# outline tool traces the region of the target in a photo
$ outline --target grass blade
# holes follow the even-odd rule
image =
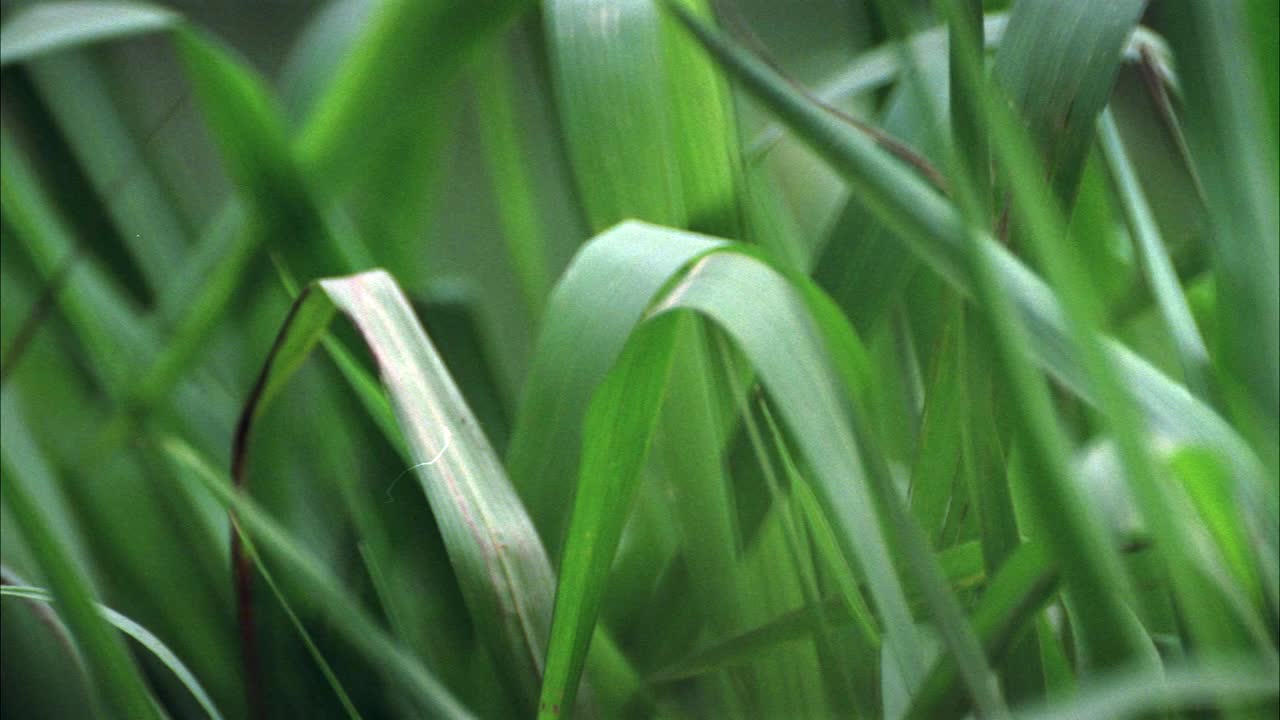
[[[1057,197],[1064,208],[1071,208],[1095,133],[1096,119],[1110,96],[1126,44],[1146,3],[1140,0],[1059,3],[1052,0],[1023,0],[1014,6],[995,61],[994,76],[1009,95],[1040,153]]]
[[[94,688],[111,716],[123,719],[159,717],[147,686],[127,649],[99,612],[87,579],[54,533],[45,514],[35,501],[20,457],[13,457],[6,446],[2,456],[5,472],[5,499],[13,511],[13,517],[39,564],[73,639],[85,662]]]
[[[598,232],[628,218],[737,237],[741,222],[736,196],[741,174],[732,106],[722,80],[662,13],[653,0],[636,0],[620,3],[603,0],[555,0],[546,10],[546,32],[552,49],[560,111],[578,186],[592,229]],[[708,9],[702,0],[680,0],[691,11],[706,17]]]
[[[857,562],[868,576],[870,592],[889,629],[886,641],[893,648],[906,677],[916,678],[924,662],[901,584],[889,558],[871,490],[865,486],[859,452],[841,399],[846,396],[829,364],[817,329],[811,326],[806,301],[765,264],[737,253],[715,253],[703,257],[651,312],[652,317],[677,309],[697,310],[725,328],[747,354],[775,397],[788,399],[781,409],[815,475],[814,489],[833,526],[846,562]],[[583,461],[566,543],[540,711],[544,717],[559,717],[572,698],[612,554],[636,488],[637,471],[655,419],[640,412],[652,406],[665,374],[663,336],[657,328],[631,341],[623,358],[596,392],[584,431]],[[588,246],[582,256],[609,257],[608,249],[627,233],[644,233],[678,242],[683,234],[629,222]],[[749,312],[730,299],[750,291],[757,301]],[[634,433],[631,438],[619,438],[618,431]],[[547,335],[563,331],[552,325]]]
[[[550,616],[553,581],[550,565],[539,538],[488,443],[401,292],[386,273],[372,272],[346,278],[323,280],[311,286],[297,300],[242,415],[233,462],[237,483],[244,487],[247,455],[254,422],[324,333],[335,311],[342,311],[357,326],[375,358],[420,483],[431,503],[467,606],[512,690],[532,706],[542,674],[543,648]]]
[[[484,148],[487,155],[489,174],[494,185],[509,258],[519,282],[530,320],[535,321],[540,317],[548,290],[545,243],[518,132],[509,64],[511,60],[505,44],[500,37],[486,52],[477,66],[476,81],[476,97]]]
[[[1226,658],[1206,662],[1166,668],[1161,672],[1139,669],[1104,677],[1081,687],[1079,698],[1053,705],[1019,712],[1016,716],[1019,720],[1067,720],[1083,717],[1101,717],[1122,718],[1147,716],[1155,712],[1178,710],[1192,711],[1207,704],[1255,708],[1261,718],[1274,711],[1276,696],[1280,691],[1273,672],[1259,670],[1252,660]]]
[[[402,157],[401,138],[412,137],[419,127],[427,125],[443,95],[442,90],[475,54],[471,51],[498,30],[526,4],[518,0],[496,0],[479,4],[449,0],[395,0],[381,4],[318,100],[298,139],[297,152],[307,170],[332,193],[369,178],[369,173],[382,158]],[[370,125],[366,119],[377,116],[388,120]]]
[[[213,720],[221,720],[222,716],[193,673],[162,641],[144,627],[122,614],[106,606],[97,605],[98,612],[110,624],[145,648],[175,675],[209,717]],[[38,587],[5,583],[0,589],[0,596],[17,598],[40,603],[53,604],[54,600],[49,591]]]
[[[328,221],[305,177],[288,139],[283,114],[259,78],[210,39],[193,30],[184,29],[175,34],[179,52],[205,114],[211,133],[220,146],[228,172],[243,196],[263,237],[293,237],[300,247],[289,248],[294,266],[313,269],[318,255],[324,263],[319,272],[348,271],[367,268],[373,264],[368,251],[358,239],[349,233],[339,234]]]
[[[322,610],[338,632],[373,665],[381,669],[432,713],[441,718],[467,718],[472,716],[435,677],[422,667],[415,657],[401,648],[355,603],[336,578],[295,539],[291,537],[247,497],[238,492],[189,446],[174,438],[165,438],[160,448],[187,471],[179,476],[185,481],[211,494],[227,509],[234,512],[240,526],[263,550],[294,570],[305,583],[309,593],[303,597],[309,607]]]
[[[1184,78],[1187,139],[1204,186],[1210,215],[1214,275],[1220,299],[1217,305],[1221,356],[1220,385],[1231,409],[1276,478],[1280,462],[1280,290],[1276,279],[1280,272],[1280,213],[1275,199],[1280,191],[1280,162],[1274,141],[1278,119],[1267,112],[1274,108],[1275,89],[1259,83],[1273,71],[1255,63],[1243,38],[1247,21],[1241,2],[1187,2],[1171,28]],[[1270,502],[1276,503],[1277,484],[1273,482]]]
[[[687,17],[687,23],[704,44],[741,81],[850,181],[852,190],[863,198],[867,206],[931,268],[965,295],[973,294],[964,249],[967,230],[959,214],[924,182],[898,164],[867,139],[789,88],[776,74],[695,19]],[[1213,445],[1229,458],[1245,489],[1261,487],[1263,471],[1255,455],[1224,420],[1146,362],[1118,343],[1106,342],[1108,355],[1135,393],[1153,429],[1174,438]],[[1059,302],[1043,281],[1004,248],[985,236],[981,241],[1031,337],[1035,361],[1080,397],[1092,401],[1096,393],[1071,350]]]
[[[557,555],[564,529],[563,509],[570,502],[581,442],[580,427],[593,392],[620,355],[630,329],[640,320],[647,306],[676,271],[699,255],[724,242],[690,233],[656,232],[640,223],[624,223],[598,236],[579,253],[552,292],[547,307],[548,324],[540,333],[520,406],[507,459],[510,474],[553,557]],[[602,297],[607,290],[611,300],[606,310],[577,302],[581,297]],[[583,351],[570,362],[563,359],[569,347]],[[626,274],[609,272],[608,267],[628,266]]]
[[[1147,281],[1155,295],[1156,303],[1179,354],[1179,359],[1188,386],[1204,401],[1211,402],[1213,397],[1210,384],[1210,360],[1208,350],[1192,315],[1154,218],[1128,157],[1111,113],[1105,110],[1099,123],[1099,134],[1103,153],[1120,197],[1123,210]]]
[[[27,61],[44,54],[92,43],[113,40],[172,27],[181,20],[181,16],[172,10],[147,3],[127,2],[68,1],[39,3],[25,8],[8,19],[0,31],[0,65]]]

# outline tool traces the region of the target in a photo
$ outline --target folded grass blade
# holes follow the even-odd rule
[[[434,512],[469,611],[512,690],[532,707],[541,680],[544,645],[550,616],[553,581],[550,564],[536,532],[477,423],[399,289],[387,274],[378,271],[342,278],[322,280],[308,287],[299,297],[245,407],[238,430],[233,466],[237,484],[246,488],[248,456],[254,422],[324,334],[335,311],[341,311],[357,326],[376,361],[417,476]],[[248,578],[241,572],[239,584],[247,588]]]
[[[780,411],[814,473],[814,490],[833,527],[846,562],[859,564],[868,578],[869,591],[884,619],[887,643],[894,647],[906,677],[917,678],[924,661],[899,578],[892,566],[877,510],[884,498],[876,499],[868,487],[843,398],[842,378],[829,363],[821,333],[812,323],[805,298],[764,263],[738,253],[712,253],[703,257],[656,305],[649,318],[680,309],[702,313],[725,329],[743,350],[780,404]],[[670,339],[662,330],[670,324],[664,321],[640,331],[595,393],[583,432],[583,456],[564,553],[540,711],[544,717],[560,717],[573,697],[612,555],[638,484],[638,469],[657,418],[648,415],[657,405],[652,395],[661,391]],[[576,267],[590,267],[585,258],[609,258],[608,249],[628,234],[642,233],[706,251],[705,241],[674,231],[628,222],[588,246]],[[625,338],[639,318],[611,327],[615,338]],[[750,291],[755,300],[750,311],[732,299]],[[603,262],[597,269],[601,277],[616,277]],[[571,287],[572,271],[557,294]],[[546,335],[565,332],[552,324]]]

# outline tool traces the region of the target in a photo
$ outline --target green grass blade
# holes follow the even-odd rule
[[[817,86],[813,95],[825,103],[838,107],[857,97],[889,85],[901,75],[903,50],[896,41],[892,41],[859,54],[845,68]],[[942,26],[914,33],[907,42],[907,52],[918,59],[945,57],[949,47],[948,30]],[[748,156],[754,162],[772,148],[785,131],[783,127],[772,125],[755,137],[750,144]],[[1007,14],[995,13],[987,16],[982,25],[987,40],[996,45],[1007,23]]]
[[[820,599],[821,611],[827,622],[825,626],[816,623],[814,607],[804,607],[786,612],[768,621],[731,637],[714,641],[690,654],[652,673],[649,679],[653,683],[671,682],[716,671],[730,665],[748,662],[758,654],[786,641],[825,630],[829,631],[851,624],[868,622],[870,610],[863,611],[866,619],[851,614],[843,598],[834,596]],[[966,543],[939,554],[938,562],[950,584],[957,590],[971,590],[987,580],[982,565],[980,547],[975,543]],[[948,666],[940,661],[934,668]],[[917,597],[913,604],[920,604]]]
[[[295,571],[309,592],[301,598],[311,608],[322,611],[338,633],[372,665],[379,668],[435,715],[450,718],[467,718],[473,716],[432,674],[423,668],[416,658],[396,644],[359,605],[321,562],[243,494],[238,492],[186,444],[173,438],[162,440],[162,450],[187,471],[179,475],[183,480],[213,495],[221,505],[234,512],[243,529],[263,551]]]
[[[477,423],[399,289],[386,273],[372,272],[346,278],[321,280],[300,296],[260,376],[256,391],[243,412],[236,455],[237,481],[243,483],[243,463],[254,421],[322,336],[335,310],[341,311],[357,326],[376,360],[419,481],[430,502],[465,599],[474,620],[512,690],[532,707],[541,676],[545,637],[550,617],[553,581],[549,562],[538,536]]]
[[[169,9],[143,2],[47,2],[29,6],[7,19],[0,31],[0,65],[27,61],[44,54],[98,42],[108,41],[169,28],[181,21],[181,15]]]
[[[596,0],[557,0],[548,5],[544,19],[554,67],[558,102],[580,195],[593,231],[600,231],[628,218],[733,235],[729,227],[736,227],[735,170],[736,137],[726,94],[719,80],[666,21],[656,4],[647,0],[619,3]]]
[[[1212,402],[1209,352],[1195,322],[1151,209],[1146,200],[1111,113],[1105,110],[1099,122],[1099,134],[1103,156],[1109,166],[1146,280],[1154,293],[1157,306],[1177,349],[1182,369],[1188,385],[1203,401]]]
[[[951,493],[961,465],[963,426],[958,426],[954,419],[964,406],[963,385],[965,378],[961,357],[960,335],[963,331],[958,320],[960,313],[952,309],[948,314],[954,318],[947,324],[935,356],[935,367],[930,374],[921,421],[920,438],[911,472],[910,489],[910,506],[912,513],[934,547],[943,547],[942,538],[946,516],[952,503],[958,503]]]
[[[187,243],[187,226],[150,162],[144,138],[130,126],[118,94],[112,90],[108,77],[85,52],[63,53],[27,64],[25,68],[37,92],[49,112],[94,197],[70,197],[65,207],[76,208],[81,203],[97,202],[111,227],[93,227],[82,230],[97,236],[114,232],[130,260],[141,272],[153,296],[164,292],[181,262]]]
[[[1163,711],[1193,711],[1208,704],[1248,708],[1263,718],[1274,711],[1280,689],[1272,672],[1259,669],[1252,659],[1228,657],[1166,668],[1161,672],[1139,669],[1103,677],[1082,686],[1076,698],[1038,708],[1030,708],[1015,715],[1020,720],[1067,720],[1084,717],[1142,717]]]
[[[138,346],[143,336],[151,338],[133,316],[138,312],[111,283],[89,263],[78,263],[68,271],[65,289],[57,297],[60,308],[95,362],[95,373],[112,392],[122,387],[130,372],[142,359]],[[74,252],[75,242],[66,225],[37,181],[32,167],[7,126],[0,126],[3,139],[3,150],[0,154],[0,171],[4,180],[0,185],[0,202],[6,224],[13,228],[13,235],[23,244],[38,272],[48,281],[56,277],[60,267]]]
[[[1260,83],[1275,70],[1257,66],[1244,38],[1248,20],[1240,2],[1187,2],[1170,28],[1184,80],[1187,139],[1204,186],[1210,218],[1213,268],[1217,286],[1221,387],[1232,410],[1275,475],[1280,464],[1280,282],[1280,212],[1275,201],[1280,189],[1280,161],[1274,141],[1277,118],[1267,114],[1274,106],[1275,90]],[[1276,486],[1273,482],[1271,502],[1276,503]]]
[[[301,27],[280,72],[278,85],[282,102],[292,119],[301,121],[310,116],[331,80],[341,70],[342,65],[368,25],[371,15],[377,7],[361,0],[339,0],[320,7]]]
[[[691,25],[708,48],[740,80],[849,180],[852,190],[864,198],[865,204],[935,272],[967,296],[973,292],[964,252],[966,231],[962,217],[926,184],[841,121],[805,100],[770,70],[701,24]],[[1107,353],[1133,389],[1153,429],[1175,438],[1207,443],[1221,449],[1245,485],[1259,485],[1262,471],[1256,457],[1220,417],[1135,354],[1116,343],[1107,342]],[[1061,310],[1056,297],[1032,271],[988,237],[981,240],[1030,334],[1035,360],[1058,380],[1086,399],[1093,400],[1095,391],[1072,352]]]
[[[985,34],[983,24],[983,5],[981,0],[966,0],[959,5],[948,25],[949,38],[950,114],[953,141],[967,174],[971,193],[976,200],[982,217],[990,217],[992,200],[992,178],[986,130],[981,123],[981,116],[976,110],[972,94],[965,92],[963,79],[959,76],[961,63],[957,55],[963,43],[956,35],[963,33],[970,47],[985,49]],[[1021,2],[1017,7],[1010,24],[1016,37],[1023,9],[1032,3]],[[1002,45],[999,58],[1010,52]]]
[[[540,318],[549,287],[545,242],[516,120],[510,63],[512,59],[500,37],[485,53],[476,66],[476,98],[483,144],[487,156],[489,173],[494,186],[509,259],[518,279],[530,321]]]
[[[1012,116],[1006,104],[989,93],[975,80],[992,134],[994,152],[1010,177],[1014,196],[1014,210],[1032,248],[1061,297],[1071,339],[1092,384],[1097,390],[1097,406],[1105,428],[1114,437],[1128,483],[1140,505],[1166,565],[1192,635],[1206,648],[1221,651],[1242,650],[1256,643],[1258,647],[1267,647],[1258,617],[1221,612],[1231,604],[1221,596],[1222,589],[1205,580],[1214,574],[1202,553],[1189,549],[1186,540],[1196,532],[1195,519],[1185,512],[1158,473],[1152,454],[1148,424],[1117,369],[1107,356],[1098,325],[1101,314],[1095,291],[1054,198],[1039,181],[1042,170],[1019,122]],[[976,77],[980,66],[974,61],[966,71]],[[1069,582],[1073,569],[1064,563]]]
[[[1052,0],[1024,0],[1014,5],[992,71],[1017,109],[1041,155],[1058,200],[1066,208],[1071,208],[1095,133],[1096,119],[1110,96],[1125,46],[1146,3],[1136,0],[1059,3]]]
[[[333,690],[344,712],[353,720],[361,720],[361,715],[354,706],[345,689],[283,592],[255,550],[251,540],[241,534],[248,555],[261,574],[306,648],[327,682]]]
[[[396,0],[379,5],[316,104],[298,140],[297,152],[308,172],[331,193],[368,177],[379,161],[399,157],[404,137],[413,137],[437,111],[446,86],[474,55],[473,51],[512,18],[525,4],[517,0],[500,0],[478,4],[453,0]],[[386,122],[368,123],[370,117],[382,117]]]
[[[579,194],[592,229],[598,231],[630,217],[676,226],[685,225],[687,214],[680,191],[679,169],[671,152],[654,152],[655,148],[671,149],[670,129],[664,101],[666,91],[662,71],[661,18],[649,2],[612,3],[607,0],[556,0],[548,4],[544,17],[555,76],[557,100]]]
[[[994,662],[1005,655],[1017,634],[1043,607],[1057,588],[1057,576],[1048,564],[1044,547],[1033,543],[1018,546],[991,580],[971,614],[974,632],[980,638],[986,653]],[[918,694],[914,696],[905,717],[922,719],[938,717],[960,706],[964,700],[957,670],[954,665],[940,658],[932,667]]]
[[[815,474],[814,490],[833,526],[845,561],[861,566],[868,577],[869,591],[888,628],[886,641],[893,649],[906,677],[918,677],[924,661],[900,581],[890,559],[871,490],[866,486],[857,446],[841,399],[846,396],[828,359],[803,297],[763,263],[735,252],[706,255],[676,284],[650,315],[686,308],[707,315],[728,332],[744,350],[774,396],[782,400],[780,410]],[[636,483],[635,475],[654,419],[635,416],[655,400],[646,394],[659,388],[666,370],[656,361],[665,355],[655,348],[651,367],[641,362],[645,338],[632,340],[631,359],[612,370],[591,404],[601,428],[585,427],[583,461],[565,548],[540,712],[549,717],[559,716],[571,700],[608,568]],[[680,240],[682,234],[632,223],[604,235],[584,251],[584,257],[598,246],[618,245],[622,229]],[[636,434],[627,442],[607,430],[620,413],[633,420],[619,428]],[[750,311],[730,299],[749,292],[757,299]],[[622,447],[628,449],[627,478],[614,464]],[[621,377],[628,375],[636,380],[630,386]]]
[[[329,222],[303,173],[288,138],[282,112],[259,78],[251,70],[195,30],[182,29],[175,35],[180,55],[206,117],[210,131],[220,148],[228,171],[266,237],[292,238],[291,257],[295,265],[311,269],[321,259],[320,273],[368,269],[374,263],[362,242],[348,232],[340,234]]]
[[[177,655],[158,638],[144,627],[122,614],[106,606],[97,605],[97,609],[103,618],[117,629],[132,638],[148,651],[175,675],[209,717],[213,720],[221,720],[222,716],[196,677]],[[0,596],[18,598],[34,602],[51,604],[55,601],[49,591],[38,587],[6,584],[0,587]]]
[[[583,426],[584,444],[579,483],[575,491],[564,551],[562,555],[545,672],[538,709],[538,718],[571,717],[607,575],[638,487],[639,473],[655,429],[672,354],[676,326],[672,321],[655,324],[640,341],[629,343],[595,392]]]
[[[970,238],[974,274],[991,317],[1003,366],[1015,379],[1015,406],[1025,428],[1029,477],[1038,485],[1029,493],[1042,537],[1056,536],[1053,558],[1062,567],[1067,586],[1065,598],[1079,632],[1083,664],[1090,672],[1135,663],[1153,664],[1157,660],[1145,650],[1144,633],[1125,604],[1133,601],[1132,588],[1115,553],[1100,530],[1096,511],[1084,501],[1083,490],[1072,486],[1071,472],[1066,463],[1066,442],[1042,384],[1021,359],[1029,355],[1024,336],[1014,322],[1008,296],[1002,293],[992,260],[976,234]],[[962,60],[959,74],[992,138],[993,153],[1009,176],[1013,196],[1011,201],[1020,232],[1034,245],[1060,291],[1066,294],[1063,303],[1070,336],[1081,362],[1097,390],[1099,407],[1111,415],[1112,426],[1134,449],[1145,443],[1129,409],[1113,403],[1115,377],[1105,371],[1111,366],[1102,359],[1102,344],[1090,322],[1079,268],[1071,268],[1061,252],[1052,256],[1047,248],[1064,235],[1065,223],[1056,218],[1053,191],[1067,204],[1076,191],[1070,168],[1049,188],[1041,182],[1044,171],[1035,150],[1007,107],[1001,106],[1002,115],[995,115],[998,102],[987,87],[977,49],[971,46],[954,56]],[[1024,25],[1023,35],[1055,34],[1061,30],[1053,26]],[[1087,562],[1071,555],[1085,547],[1090,549]],[[1130,469],[1139,473],[1145,466],[1136,460]],[[966,210],[971,219],[978,215],[972,206]],[[1064,537],[1071,537],[1070,545],[1060,543]],[[1042,503],[1046,497],[1054,497],[1054,503]],[[1119,25],[1124,17],[1112,18]]]
[[[73,638],[84,660],[94,688],[111,716],[119,718],[159,718],[154,701],[140,672],[122,641],[98,611],[88,581],[63,544],[55,535],[44,512],[36,502],[20,457],[13,457],[6,446],[2,455],[5,479],[5,499],[49,586],[52,597],[56,600]]]
[[[1054,557],[1067,565],[1071,586],[1078,587],[1091,607],[1086,631],[1102,657],[1124,658],[1138,652],[1139,640],[1114,632],[1121,626],[1125,582],[1113,553],[1109,553],[1095,519],[1091,521],[1078,490],[1071,483],[1066,464],[1066,451],[1053,419],[1046,388],[1021,361],[1027,341],[1020,326],[1013,323],[997,282],[1009,287],[1009,267],[1021,267],[1007,253],[1002,259],[991,241],[977,238],[979,296],[990,312],[1003,311],[993,317],[993,327],[1006,329],[999,337],[1006,371],[1014,374],[1021,426],[1028,429],[1035,444],[1030,457],[1037,462],[1035,477],[1042,480],[1041,516],[1053,529]],[[864,194],[868,206],[881,212],[883,221],[905,239],[918,238],[926,241],[926,258],[956,286],[972,288],[964,259],[942,259],[960,248],[939,246],[944,237],[966,244],[968,233],[957,214],[920,181],[880,153],[870,142],[842,127],[838,121],[797,97],[759,64],[706,29],[689,24],[728,67],[740,74],[770,105],[820,149],[841,165],[856,191]],[[1031,308],[1041,310],[1049,300],[1043,290]]]
[[[666,395],[660,415],[659,431],[653,441],[669,509],[676,526],[677,536],[683,547],[684,562],[694,581],[693,595],[708,627],[720,629],[734,627],[750,598],[735,591],[739,530],[736,524],[736,509],[730,480],[721,459],[727,434],[718,393],[716,368],[712,368],[706,336],[695,323],[684,323],[676,334],[674,354],[682,360],[673,363],[669,374],[670,390]]]
[[[621,352],[631,328],[640,320],[647,306],[676,271],[702,253],[724,242],[690,233],[659,232],[639,223],[624,223],[604,233],[578,253],[550,296],[546,310],[547,324],[539,335],[506,460],[510,474],[553,557],[558,555],[565,519],[563,511],[570,501],[581,445],[580,429],[591,395]],[[603,297],[606,291],[611,300],[605,308],[579,302],[580,297]],[[609,267],[628,266],[627,273],[610,273]],[[571,348],[580,351],[572,361],[563,360]]]

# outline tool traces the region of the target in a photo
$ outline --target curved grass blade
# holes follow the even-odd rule
[[[149,3],[135,2],[67,1],[39,3],[27,7],[11,16],[0,29],[0,65],[27,61],[44,54],[93,43],[112,40],[169,28],[181,21],[181,16],[175,11]]]
[[[1064,208],[1071,208],[1094,136],[1097,118],[1109,98],[1127,42],[1145,6],[1145,0],[1109,0],[1063,3],[1052,0],[1023,0],[1014,5],[992,72],[1006,91],[1039,150],[1057,198]]]
[[[222,716],[193,673],[182,663],[181,659],[158,638],[144,627],[122,614],[108,607],[98,604],[97,609],[103,618],[117,629],[132,638],[147,650],[175,675],[209,717],[213,720],[221,720]],[[0,587],[0,596],[17,598],[39,603],[54,604],[54,599],[47,589],[32,586],[6,584]]]
[[[44,512],[35,501],[23,468],[6,450],[0,456],[4,466],[5,498],[19,527],[48,583],[53,598],[57,601],[72,637],[83,658],[94,689],[112,717],[134,719],[159,718],[153,698],[127,649],[98,611],[88,581],[63,544],[55,535]]]
[[[659,231],[640,223],[623,223],[599,235],[576,256],[550,295],[546,309],[547,325],[539,335],[507,458],[508,469],[538,529],[554,554],[563,534],[565,517],[563,509],[570,504],[581,444],[580,429],[594,388],[602,381],[622,351],[628,334],[656,295],[676,271],[702,253],[724,244],[721,240],[679,231]],[[580,302],[580,298],[606,297],[611,299],[606,306]],[[564,360],[569,347],[588,352],[574,352],[568,361]],[[610,267],[627,267],[627,272],[608,272]]]
[[[963,249],[971,241],[961,216],[919,180],[879,152],[874,145],[843,127],[837,120],[810,103],[805,102],[756,61],[691,20],[687,24],[726,65],[740,75],[753,90],[821,152],[843,170],[857,194],[899,236],[913,242],[913,248],[947,280],[967,293],[973,291],[973,276]],[[1050,479],[1044,486],[1055,494],[1051,503],[1045,495],[1045,518],[1055,529],[1055,559],[1073,564],[1071,576],[1098,612],[1098,621],[1084,626],[1103,653],[1126,657],[1140,645],[1138,639],[1115,633],[1123,616],[1121,575],[1118,560],[1108,565],[1095,564],[1096,559],[1107,555],[1101,531],[1090,521],[1077,491],[1067,480],[1065,450],[1054,426],[1046,389],[1024,370],[1019,377],[1020,397],[1037,403],[1018,407],[1024,412],[1022,425],[1037,430],[1034,459],[1043,460],[1035,476]],[[1059,359],[1075,361],[1074,355],[1065,351],[1069,343],[1048,289],[1028,285],[1035,278],[1001,247],[982,237],[979,247],[985,263],[980,263],[979,294],[988,306],[996,293],[989,292],[992,282],[999,281],[1017,298],[1017,290],[1035,287],[1035,296],[1023,295],[1024,309],[1039,315],[1049,309],[1060,344]],[[1022,358],[1016,347],[1004,349],[1003,357]],[[997,320],[996,325],[1007,326],[1015,335],[1022,328]],[[1087,558],[1077,555],[1081,547],[1090,547]],[[993,279],[990,273],[992,258],[999,273]],[[1044,343],[1033,345],[1043,353]]]
[[[372,665],[380,669],[435,716],[446,718],[469,718],[473,715],[410,653],[400,647],[358,604],[328,569],[245,495],[237,491],[192,449],[176,438],[168,437],[161,440],[161,449],[186,471],[179,477],[212,494],[228,511],[234,513],[239,530],[248,534],[261,549],[295,571],[310,592],[300,598],[311,608],[322,612],[341,636]]]
[[[668,320],[649,327],[643,341],[629,344],[596,391],[583,425],[584,444],[581,478],[593,477],[593,488],[580,481],[575,493],[561,565],[544,678],[538,708],[538,718],[570,717],[604,589],[602,581],[612,564],[625,521],[635,498],[640,471],[657,423],[657,417],[673,354],[676,324]],[[574,527],[575,523],[589,527],[583,532]]]
[[[533,526],[476,421],[392,278],[379,270],[345,278],[321,280],[308,287],[296,301],[241,416],[233,458],[234,476],[238,486],[247,487],[246,464],[253,424],[326,331],[334,312],[341,311],[355,324],[375,357],[416,474],[436,517],[465,600],[482,637],[514,693],[532,707],[539,686],[554,582],[547,556]],[[247,588],[248,578],[241,572],[239,584]]]
[[[828,363],[819,329],[813,327],[805,298],[762,262],[737,253],[714,253],[704,256],[648,315],[653,318],[678,309],[695,310],[721,325],[746,353],[772,394],[782,402],[780,410],[815,475],[813,489],[833,526],[844,560],[861,566],[868,580],[869,591],[884,620],[886,640],[903,666],[903,675],[915,679],[923,670],[923,658],[903,589],[892,565],[871,490],[867,487],[857,445],[842,400],[841,378]],[[541,717],[560,717],[574,695],[608,570],[631,501],[638,486],[638,470],[657,418],[651,416],[666,375],[666,359],[670,351],[669,322],[646,321],[594,395],[583,433],[583,460],[564,552],[540,711]],[[609,257],[605,250],[625,236],[624,231],[688,242],[686,234],[628,222],[587,247],[575,267],[584,274],[585,257],[601,244],[596,257]],[[755,299],[749,310],[736,301],[746,292]],[[605,266],[597,269],[601,277],[618,277]],[[547,328],[547,335],[561,331],[554,325]],[[570,275],[556,295],[570,286]],[[624,337],[628,326],[614,328]]]
[[[733,102],[722,77],[652,0],[558,0],[545,6],[544,23],[560,119],[577,190],[591,230],[596,233],[629,218],[734,237],[742,236],[744,191]],[[654,440],[655,481],[664,483],[667,500],[652,511],[671,515],[678,536],[697,540],[684,544],[685,560],[698,579],[694,608],[707,624],[724,629],[733,627],[746,599],[736,589],[734,579],[734,509],[721,462],[723,413],[707,359],[707,346],[691,324],[677,336],[671,390],[662,410],[667,418]],[[574,441],[553,451],[567,453],[566,472],[554,481],[565,489],[575,474],[578,423],[569,426]],[[558,547],[566,503],[559,502],[544,535],[554,555]],[[617,561],[641,569],[657,561],[633,551]],[[711,5],[703,0],[681,0],[694,12],[708,18]],[[656,547],[641,544],[630,546],[651,555]],[[586,395],[575,412],[586,412]]]

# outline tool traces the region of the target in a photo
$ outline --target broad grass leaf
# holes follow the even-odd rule
[[[254,421],[321,338],[335,312],[340,311],[356,325],[376,361],[415,473],[432,507],[470,613],[512,691],[531,706],[539,686],[554,583],[549,562],[538,535],[486,438],[402,293],[387,274],[375,271],[345,278],[320,280],[300,295],[242,415],[234,462],[237,482],[245,483],[245,465]]]
[[[814,488],[824,512],[829,516],[846,562],[856,562],[864,569],[877,609],[884,614],[889,643],[897,647],[905,672],[911,678],[921,671],[923,662],[901,584],[890,560],[871,489],[854,479],[865,477],[843,399],[842,379],[829,364],[819,330],[813,326],[804,296],[792,290],[787,281],[758,260],[736,253],[713,253],[700,259],[651,311],[653,318],[681,308],[703,314],[725,329],[747,355],[772,394],[779,399],[781,412],[815,475]],[[629,342],[622,358],[596,391],[584,430],[583,458],[563,560],[540,712],[547,717],[561,716],[574,693],[616,543],[638,485],[638,471],[656,419],[648,415],[665,380],[669,322],[659,321]],[[585,258],[598,243],[597,257],[608,257],[603,249],[619,243],[621,230],[668,236],[677,243],[683,234],[633,223],[621,227],[582,251]],[[757,300],[750,312],[731,300],[749,289]],[[631,328],[623,324],[614,331],[624,338]],[[550,326],[547,335],[560,331]]]

